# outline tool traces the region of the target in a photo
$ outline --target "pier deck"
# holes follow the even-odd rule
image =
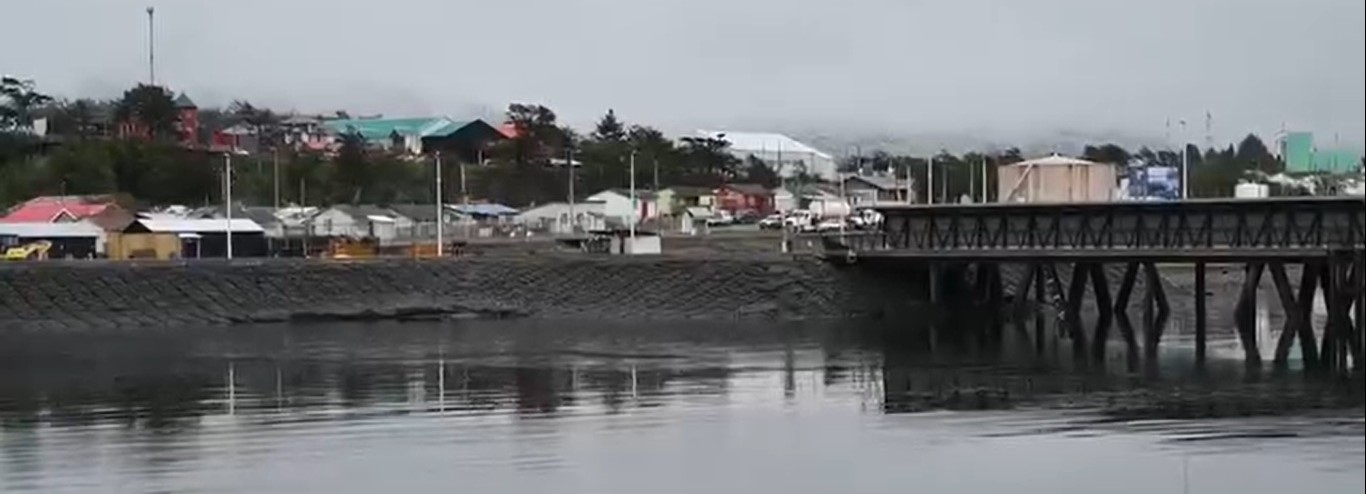
[[[1075,355],[1102,358],[1111,325],[1115,323],[1132,351],[1138,343],[1126,313],[1139,275],[1147,281],[1142,295],[1144,348],[1154,356],[1171,309],[1158,277],[1158,264],[1191,264],[1195,269],[1196,360],[1202,366],[1206,355],[1205,265],[1240,263],[1246,274],[1235,320],[1249,366],[1262,364],[1255,335],[1256,291],[1264,275],[1270,276],[1288,320],[1276,347],[1276,364],[1285,364],[1297,338],[1306,368],[1339,370],[1362,367],[1366,292],[1366,199],[1359,197],[1286,197],[1282,198],[1050,204],[1032,203],[885,206],[878,208],[885,218],[880,230],[846,235],[827,243],[836,249],[833,257],[857,264],[868,262],[882,268],[903,263],[929,268],[932,297],[955,301],[966,299],[997,305],[1003,300],[1000,264],[1025,264],[1025,279],[1016,284],[1015,302],[1022,303],[1032,294],[1038,303],[1059,299],[1066,313],[1065,332],[1074,344]],[[1097,302],[1099,317],[1093,332],[1081,327],[1081,300],[1089,291]],[[1323,328],[1316,332],[1309,312],[1317,294],[1321,294],[1329,316]],[[1111,297],[1107,263],[1124,266],[1117,292]],[[1291,284],[1285,266],[1301,266],[1299,284]],[[1035,336],[1042,348],[1044,318],[1036,318]],[[1059,276],[1058,264],[1071,265],[1069,280]]]

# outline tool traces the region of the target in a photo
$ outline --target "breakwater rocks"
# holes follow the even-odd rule
[[[877,312],[887,290],[878,290],[857,270],[838,267],[813,259],[762,257],[729,259],[621,258],[546,258],[332,261],[305,260],[259,260],[140,263],[88,262],[55,262],[0,265],[0,331],[75,330],[105,328],[160,327],[322,320],[412,319],[463,317],[519,317],[616,319],[707,318],[712,319],[853,317]]]

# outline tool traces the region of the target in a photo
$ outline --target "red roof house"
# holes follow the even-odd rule
[[[118,208],[111,196],[41,196],[29,200],[12,208],[0,219],[0,223],[50,223],[73,222],[100,215],[110,208]]]
[[[760,184],[731,183],[722,185],[714,191],[715,199],[715,209],[736,213],[752,212],[762,214],[770,214],[774,209],[773,192]]]

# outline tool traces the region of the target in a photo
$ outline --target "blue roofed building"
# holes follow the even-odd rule
[[[425,154],[438,151],[452,158],[475,162],[480,150],[505,137],[502,132],[480,119],[456,120],[446,117],[421,117],[417,118],[374,118],[329,120],[321,123],[323,127],[330,135],[359,134],[370,146],[406,154]]]

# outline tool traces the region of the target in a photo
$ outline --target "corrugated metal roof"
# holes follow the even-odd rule
[[[505,216],[516,215],[519,211],[513,208],[499,204],[479,204],[457,205],[452,208],[463,214],[481,216]]]
[[[77,219],[98,215],[113,204],[113,198],[106,196],[40,196],[29,200],[11,209],[0,221],[6,223],[55,222],[65,213]]]
[[[140,219],[135,223],[140,224],[148,230],[155,233],[201,233],[226,232],[229,228],[228,220],[224,219]],[[261,233],[265,230],[257,223],[249,219],[239,219],[235,218],[230,221],[232,232],[251,233]]]
[[[831,159],[830,155],[816,149],[785,135],[776,133],[699,130],[698,134],[703,137],[716,138],[721,138],[730,143],[732,151],[741,152],[792,153],[797,155],[809,154]]]
[[[413,136],[421,138],[448,136],[475,121],[458,121],[445,117],[424,117],[422,118],[373,119],[360,119],[332,120],[323,122],[322,126],[330,132],[338,134],[356,132],[368,140],[377,140],[388,139],[395,133],[404,136]]]
[[[197,105],[184,93],[181,93],[175,98],[174,103],[176,108],[185,109],[196,109]]]
[[[97,226],[87,222],[56,223],[0,223],[0,235],[8,235],[23,238],[60,238],[83,237],[98,237],[104,234],[103,230]]]
[[[1056,154],[1046,157],[1014,163],[1008,166],[1081,166],[1100,165],[1100,163],[1074,158],[1066,157]]]

